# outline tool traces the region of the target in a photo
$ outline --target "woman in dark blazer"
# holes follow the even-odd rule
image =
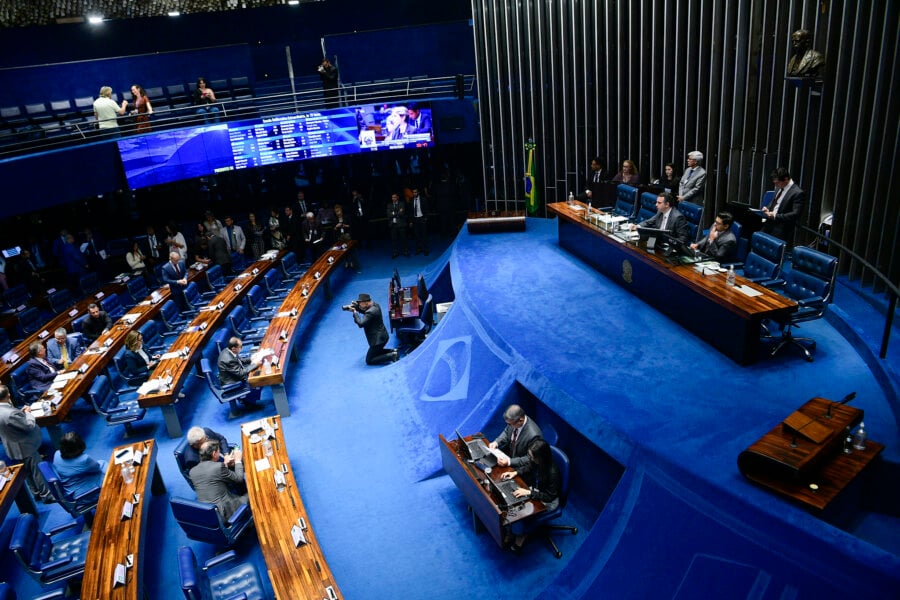
[[[126,335],[125,344],[126,349],[122,361],[122,375],[130,382],[140,379],[145,381],[158,362],[159,355],[149,355],[142,349],[143,342],[141,332],[133,330]]]
[[[528,485],[528,489],[520,487],[514,491],[514,495],[518,498],[534,499],[542,502],[548,511],[555,510],[559,504],[559,499],[562,489],[562,480],[560,472],[553,459],[550,444],[541,438],[536,438],[528,445],[528,453],[529,461],[517,470],[506,472],[501,477],[505,480],[513,478],[517,475],[521,475]],[[514,523],[510,528],[510,533],[515,537],[509,540],[510,549],[517,551],[521,548],[525,541],[529,532],[533,529],[533,523],[527,517]]]

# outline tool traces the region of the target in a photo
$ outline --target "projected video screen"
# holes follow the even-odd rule
[[[429,106],[399,103],[341,108],[170,130],[119,140],[118,145],[129,187],[136,189],[233,170],[353,153],[433,146],[432,111]]]

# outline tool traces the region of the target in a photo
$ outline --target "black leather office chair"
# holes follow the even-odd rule
[[[801,323],[822,318],[833,298],[838,262],[837,258],[807,247],[799,246],[794,248],[793,253],[791,270],[785,273],[783,287],[780,292],[799,303],[799,307],[787,323],[781,324],[782,335],[770,353],[774,356],[785,346],[790,345],[798,347],[809,362],[814,361],[811,353],[816,347],[816,341],[810,338],[792,336],[792,329]]]

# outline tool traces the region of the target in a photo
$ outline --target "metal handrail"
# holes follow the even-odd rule
[[[889,302],[879,355],[881,359],[885,359],[887,355],[887,350],[895,312],[897,307],[898,297],[900,297],[900,288],[892,282],[880,271],[877,268],[855,252],[842,244],[824,236],[820,231],[798,224],[800,229],[822,240],[828,245],[833,245],[850,255],[852,259],[858,262],[866,269],[872,272],[884,285],[887,291],[890,293]]]
[[[465,75],[460,90],[457,76],[426,78],[414,78],[381,82],[345,83],[340,86],[339,98],[343,106],[404,100],[424,100],[458,96],[460,91],[468,98],[475,92],[475,75]],[[86,143],[92,143],[138,133],[136,123],[105,130],[95,129],[96,121],[81,121],[47,128],[12,132],[0,135],[0,159],[62,149]],[[325,100],[319,87],[295,92],[287,92],[216,101],[220,111],[216,115],[219,121],[226,122],[257,116],[276,116],[325,108]],[[163,105],[156,108],[151,118],[151,125],[154,131],[197,125],[203,118],[196,114],[197,106],[172,107]],[[40,135],[39,139],[11,141],[31,134]]]

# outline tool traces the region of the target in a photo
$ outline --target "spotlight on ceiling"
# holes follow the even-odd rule
[[[103,16],[99,15],[89,15],[88,18],[88,22],[93,25],[97,25],[102,24],[104,20]]]
[[[176,17],[180,16],[181,13],[177,10],[173,10],[171,11],[170,11],[166,14],[170,17]]]

